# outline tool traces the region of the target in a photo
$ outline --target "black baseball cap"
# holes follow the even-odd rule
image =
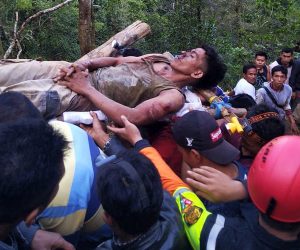
[[[211,161],[221,165],[226,165],[237,159],[240,155],[240,151],[225,140],[223,137],[221,130],[216,121],[210,114],[204,111],[199,111],[195,110],[186,114],[182,117],[176,121],[172,129],[174,138],[177,144],[184,148],[197,150],[199,153]]]

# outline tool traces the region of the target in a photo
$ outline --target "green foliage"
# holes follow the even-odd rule
[[[19,10],[30,10],[32,7],[32,1],[30,0],[17,0],[16,3],[16,9]]]
[[[228,71],[222,86],[226,88],[233,87],[241,76],[241,69],[244,64],[252,61],[256,51],[263,50],[269,54],[270,62],[277,57],[282,47],[295,47],[300,41],[300,0],[241,0],[237,1],[215,0],[94,0],[94,22],[96,45],[102,44],[110,37],[138,19],[146,22],[151,26],[152,34],[134,45],[145,53],[169,51],[175,54],[188,48],[196,47],[202,43],[213,45],[222,55],[228,67]],[[29,24],[23,34],[21,42],[23,48],[22,57],[34,58],[39,57],[49,60],[67,60],[72,61],[80,57],[80,51],[78,43],[78,2],[74,2],[53,13],[43,16]],[[3,28],[5,35],[0,35],[0,46],[5,51],[9,44],[9,40],[12,36],[15,15],[15,11],[19,11],[20,20],[19,25],[29,16],[39,11],[54,6],[64,0],[0,0],[0,9],[4,10],[0,17],[0,24]]]
[[[229,89],[233,87],[241,77],[242,75],[242,65],[253,62],[253,54],[249,50],[244,47],[234,47],[236,48],[231,47],[227,52],[226,63],[227,61],[228,70],[222,86],[226,89]]]
[[[40,18],[39,22],[32,26],[31,30],[27,29],[26,35],[22,42],[24,49],[24,56],[32,58],[41,58],[47,60],[60,60],[75,61],[80,55],[80,50],[78,42],[78,33],[77,29],[78,25],[78,10],[76,5],[71,5],[56,12]]]
[[[29,23],[22,35],[20,40],[23,50],[21,56],[24,58],[38,58],[46,60],[67,60],[71,61],[75,60],[79,57],[80,53],[78,42],[78,7],[76,2],[62,8],[55,12],[44,15]],[[19,11],[19,18],[18,27],[30,16],[40,11],[54,6],[63,1],[55,0],[18,0],[14,1],[4,0],[5,10],[1,23],[7,36],[12,35],[13,28],[15,20],[15,11]],[[6,50],[9,45],[9,41],[2,37],[2,46],[5,46],[4,50]],[[13,52],[12,57],[16,56],[16,51]]]

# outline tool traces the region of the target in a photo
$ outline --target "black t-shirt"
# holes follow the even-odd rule
[[[254,85],[255,89],[258,90],[258,89],[263,87],[264,86],[264,82],[267,82],[267,67],[265,64],[263,67],[263,72],[257,72],[256,81]]]

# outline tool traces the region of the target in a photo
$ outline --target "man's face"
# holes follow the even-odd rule
[[[280,89],[281,89],[283,85],[286,80],[286,78],[287,78],[285,74],[284,74],[280,71],[276,71],[272,76],[272,83],[274,88],[279,90]]]
[[[194,168],[199,167],[199,162],[198,160],[192,152],[193,151],[184,148],[178,145],[177,144],[178,151],[182,154],[183,160],[190,168]]]
[[[263,67],[266,63],[266,58],[263,56],[256,56],[255,61],[255,65],[257,69],[262,69]]]
[[[203,72],[203,68],[200,67],[204,64],[205,56],[205,50],[201,48],[197,48],[189,51],[185,51],[183,52],[176,58],[170,64],[173,69],[185,75],[190,75],[195,78],[199,78],[202,77]]]
[[[289,64],[293,58],[293,57],[292,53],[288,53],[282,52],[280,55],[280,57],[282,65],[286,66],[287,68]]]
[[[252,68],[248,69],[246,74],[243,74],[245,80],[252,84],[254,84],[256,80],[257,72],[256,68]]]

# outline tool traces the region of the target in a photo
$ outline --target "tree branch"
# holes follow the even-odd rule
[[[17,30],[17,26],[19,18],[18,16],[18,12],[16,12],[16,20],[14,26],[14,36],[12,41],[11,42],[9,47],[5,53],[3,58],[5,59],[9,58],[8,57],[12,52],[12,51],[16,45],[17,44],[19,50],[18,53],[17,57],[18,59],[22,51],[21,45],[19,41],[20,41],[20,36],[21,34],[24,30],[27,24],[33,20],[45,14],[53,12],[61,8],[69,3],[73,1],[74,0],[67,0],[55,6],[38,12],[31,16],[26,19],[22,24],[19,30]]]
[[[67,4],[73,1],[74,0],[67,0],[62,3],[50,8],[40,11],[33,15],[27,18],[22,24],[17,34],[18,37],[21,33],[22,33],[25,28],[25,27],[28,23],[34,19],[35,19],[47,13],[50,13],[57,10],[57,9],[61,8]]]
[[[13,49],[15,46],[17,38],[17,26],[19,18],[18,12],[16,12],[15,15],[16,15],[16,19],[14,25],[14,32],[13,39],[9,47],[5,53],[3,58],[6,59],[7,59],[7,58],[11,53]]]
[[[20,43],[18,39],[16,39],[17,46],[19,50],[17,55],[17,59],[19,59],[19,57],[22,52],[22,48]]]

